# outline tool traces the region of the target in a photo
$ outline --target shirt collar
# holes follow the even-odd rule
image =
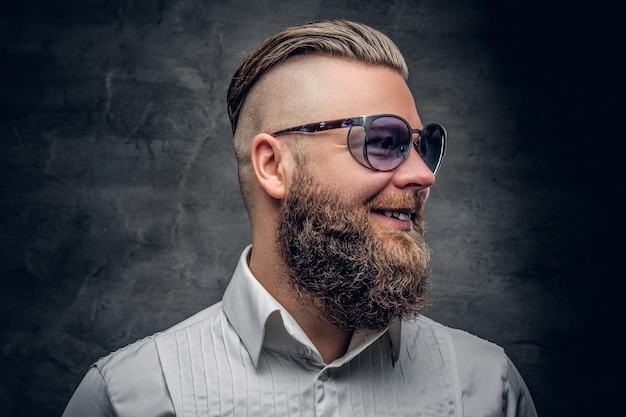
[[[268,319],[274,311],[279,311],[279,306],[272,302],[271,296],[253,276],[249,269],[247,260],[251,249],[251,245],[244,249],[228,286],[223,296],[223,307],[226,314],[250,355],[256,367],[265,336],[265,326]]]
[[[311,342],[292,316],[274,299],[252,274],[248,266],[248,257],[252,246],[248,245],[243,251],[231,280],[223,296],[223,307],[226,314],[247,350],[256,367],[262,347],[283,352],[290,355],[307,357],[316,361],[322,362],[321,357]],[[347,362],[384,334],[388,334],[391,347],[391,361],[394,366],[399,356],[401,327],[399,323],[392,323],[386,331],[374,332],[366,332],[355,334],[348,350],[342,361]]]

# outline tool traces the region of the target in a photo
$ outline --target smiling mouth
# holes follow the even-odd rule
[[[391,218],[395,218],[402,221],[410,221],[414,217],[413,213],[399,211],[383,210],[374,210],[375,212]]]

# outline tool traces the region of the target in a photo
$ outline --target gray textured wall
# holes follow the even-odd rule
[[[616,377],[594,373],[611,365],[611,357],[600,350],[611,306],[618,293],[606,287],[620,275],[609,274],[612,257],[621,249],[604,238],[617,230],[607,198],[615,192],[607,182],[614,177],[604,145],[611,136],[601,118],[610,116],[612,89],[602,87],[614,67],[605,64],[612,49],[605,37],[607,26],[587,10],[547,9],[545,3],[441,0],[409,1],[276,1],[124,0],[51,2],[31,0],[3,6],[1,14],[0,123],[0,415],[58,415],[91,362],[110,351],[177,322],[220,298],[240,253],[249,240],[248,222],[240,199],[225,105],[225,92],[234,67],[253,46],[283,27],[317,18],[344,17],[362,20],[388,33],[405,52],[411,71],[410,81],[423,121],[441,121],[449,130],[450,148],[427,208],[430,244],[434,252],[434,294],[428,315],[447,324],[461,327],[504,346],[526,379],[542,416],[601,415],[611,402],[595,402]]]

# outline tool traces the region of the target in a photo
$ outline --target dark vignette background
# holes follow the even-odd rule
[[[463,328],[504,346],[528,382],[541,416],[597,416],[614,414],[619,394],[618,352],[606,349],[618,340],[623,321],[615,308],[623,273],[613,269],[621,252],[618,216],[617,160],[612,162],[624,134],[609,127],[620,118],[617,62],[624,51],[614,16],[597,2],[583,7],[573,3],[430,0],[418,1],[256,1],[144,0],[58,1],[30,0],[1,5],[0,18],[0,409],[5,416],[58,416],[91,362],[112,350],[171,325],[219,299],[250,235],[238,189],[225,103],[226,88],[235,66],[250,49],[282,27],[318,18],[343,17],[361,20],[390,34],[406,55],[411,71],[410,82],[423,120],[444,122],[450,133],[450,150],[428,205],[429,241],[434,253],[434,293],[428,315],[449,325]]]

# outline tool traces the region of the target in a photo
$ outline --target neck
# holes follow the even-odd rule
[[[352,336],[352,332],[345,331],[327,322],[313,305],[300,305],[295,297],[291,297],[291,307],[285,307],[294,318],[312,342],[320,354],[323,359],[324,363],[328,364],[341,357],[346,353]],[[285,306],[285,302],[289,303],[289,301],[280,301]]]
[[[297,295],[290,285],[285,285],[287,278],[280,278],[287,276],[286,268],[281,260],[277,259],[276,253],[263,244],[259,246],[253,246],[249,260],[249,268],[253,275],[263,286],[291,315],[295,319],[321,355],[325,363],[330,363],[344,355],[349,345],[352,333],[341,329],[325,320],[314,305],[301,303]]]

